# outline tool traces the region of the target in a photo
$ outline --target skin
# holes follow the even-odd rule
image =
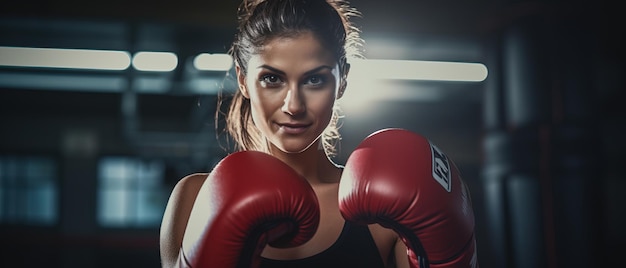
[[[244,74],[238,66],[236,67],[239,87],[243,95],[250,99],[254,123],[270,143],[270,153],[290,166],[308,180],[318,197],[320,208],[320,226],[311,240],[299,247],[280,249],[267,246],[262,253],[263,257],[280,260],[305,258],[321,252],[331,246],[340,235],[344,222],[338,207],[338,189],[342,168],[330,161],[323,150],[318,149],[321,134],[328,125],[332,116],[334,101],[342,96],[345,88],[339,87],[341,77],[338,70],[337,61],[329,50],[325,49],[312,33],[304,32],[292,37],[281,37],[271,40],[263,47],[258,55],[253,55],[247,66],[248,73]],[[195,198],[208,174],[194,174],[184,178],[175,186],[166,209],[161,229],[161,254],[163,267],[171,267],[175,266],[184,233]],[[397,259],[396,267],[409,267],[405,247],[395,232],[372,223],[369,227],[383,260]]]

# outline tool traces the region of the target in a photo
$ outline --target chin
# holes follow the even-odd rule
[[[293,136],[282,136],[278,135],[273,137],[270,141],[271,146],[275,149],[279,150],[284,153],[291,154],[298,154],[304,152],[308,150],[317,150],[319,145],[322,134],[317,135],[319,136],[313,137],[309,135]]]
[[[276,146],[277,148],[286,153],[292,154],[296,154],[301,153],[313,147],[317,146],[316,140],[314,140],[314,141],[310,143],[288,144],[284,144],[284,143],[279,146]]]
[[[305,147],[301,146],[296,147],[288,146],[290,147],[282,146],[284,147],[279,147],[281,151],[282,151],[289,154],[297,154],[301,153],[305,151],[313,145],[310,145]]]

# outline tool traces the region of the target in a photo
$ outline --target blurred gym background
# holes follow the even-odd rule
[[[359,141],[375,130],[391,127],[407,128],[427,136],[454,160],[470,188],[474,204],[480,267],[599,267],[619,260],[626,247],[625,216],[624,212],[626,181],[620,170],[626,148],[622,134],[625,90],[624,16],[611,1],[399,0],[353,0],[352,4],[364,14],[354,21],[361,27],[367,60],[353,66],[346,95],[341,101],[344,112],[341,149],[336,161],[342,164]],[[5,3],[0,11],[0,252],[2,266],[33,267],[159,267],[159,224],[169,193],[180,178],[194,172],[207,172],[225,153],[214,122],[217,95],[234,90],[231,62],[225,56],[236,29],[237,0],[121,1],[34,0]]]

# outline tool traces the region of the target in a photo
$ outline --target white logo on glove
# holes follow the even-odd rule
[[[432,155],[432,170],[433,178],[442,185],[445,190],[449,192],[451,191],[451,173],[449,164],[448,159],[442,151],[438,149],[435,145],[429,142],[430,144]]]

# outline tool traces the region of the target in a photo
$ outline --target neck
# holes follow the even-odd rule
[[[331,161],[323,150],[318,148],[319,140],[302,152],[298,153],[286,153],[273,146],[270,149],[272,155],[278,158],[287,164],[302,176],[306,178],[311,184],[337,182],[338,175],[340,171],[337,165]]]

